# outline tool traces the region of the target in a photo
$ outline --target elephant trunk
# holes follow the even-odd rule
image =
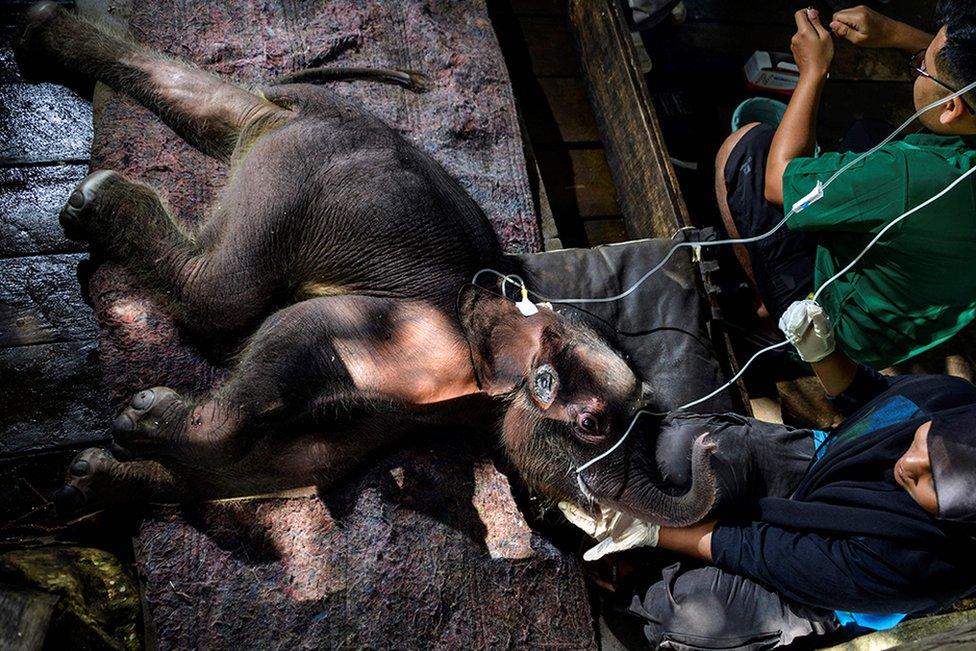
[[[591,469],[581,479],[598,503],[630,514],[647,521],[666,526],[679,527],[691,525],[704,520],[715,504],[717,496],[717,481],[710,459],[717,444],[707,440],[708,432],[696,437],[691,450],[691,484],[684,490],[664,482],[655,462],[640,455],[636,463],[631,462],[625,471],[602,471],[598,468]],[[614,477],[621,477],[623,482],[614,481]]]

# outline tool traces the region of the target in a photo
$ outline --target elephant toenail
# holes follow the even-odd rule
[[[133,397],[130,403],[132,407],[138,410],[142,410],[146,409],[152,405],[155,396],[153,391],[151,389],[145,390],[138,393]]]
[[[111,428],[112,432],[130,432],[134,430],[135,424],[131,418],[125,414],[120,414],[113,422]]]
[[[85,202],[85,198],[84,193],[80,190],[75,190],[70,196],[68,200],[68,205],[74,208],[82,208]]]
[[[74,462],[70,467],[70,471],[74,476],[81,477],[88,475],[91,471],[91,464],[87,460],[81,459]]]

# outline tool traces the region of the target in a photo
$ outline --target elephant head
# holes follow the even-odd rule
[[[602,504],[657,523],[680,526],[700,521],[711,509],[717,492],[710,457],[713,445],[702,435],[685,447],[684,454],[690,453],[690,482],[683,486],[669,481],[669,470],[658,465],[655,451],[659,418],[643,416],[638,419],[624,444],[603,459],[577,473],[577,469],[615,445],[639,415],[656,410],[649,402],[650,391],[607,337],[580,321],[544,308],[532,316],[524,317],[510,300],[471,287],[461,292],[460,317],[481,389],[508,401],[500,434],[507,454],[529,486],[553,500],[567,500],[594,511]]]

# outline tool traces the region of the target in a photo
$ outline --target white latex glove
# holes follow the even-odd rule
[[[642,546],[657,546],[660,527],[618,511],[603,509],[599,517],[594,518],[573,504],[561,501],[558,506],[568,520],[589,535],[599,541],[597,545],[585,552],[583,558],[587,561],[594,561],[607,554]]]
[[[810,363],[819,362],[835,351],[835,341],[830,319],[819,304],[812,300],[795,301],[784,313],[779,320],[779,327],[789,341],[796,349],[801,359]]]

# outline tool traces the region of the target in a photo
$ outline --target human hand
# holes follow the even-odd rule
[[[603,509],[598,517],[594,518],[569,502],[560,502],[558,506],[568,520],[589,535],[599,541],[597,545],[586,551],[583,557],[585,561],[594,561],[607,554],[642,546],[657,546],[660,527],[615,510]]]
[[[865,6],[861,5],[836,12],[833,16],[829,26],[832,32],[837,36],[845,39],[858,46],[869,48],[898,47],[894,40],[900,23]]]
[[[779,320],[779,327],[783,332],[788,340],[793,344],[802,360],[811,363],[819,362],[834,352],[835,348],[834,336],[829,317],[818,303],[812,300],[795,301],[784,313]]]
[[[791,42],[791,49],[801,77],[807,76],[826,77],[833,59],[833,43],[830,33],[820,22],[818,10],[811,8],[807,8],[796,11],[795,18],[798,29]]]

